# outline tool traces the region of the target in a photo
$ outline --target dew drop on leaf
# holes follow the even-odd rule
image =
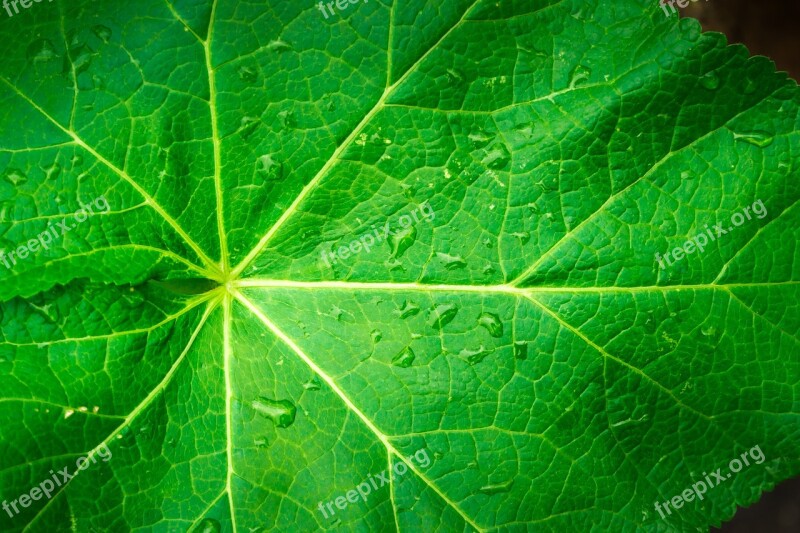
[[[511,236],[516,238],[519,239],[521,244],[523,245],[527,244],[530,240],[531,236],[529,232],[513,232],[515,233],[511,233]]]
[[[403,305],[401,308],[394,311],[394,314],[400,318],[404,319],[417,314],[420,312],[420,307],[413,302],[408,301],[404,301]]]
[[[773,143],[774,136],[764,131],[754,131],[746,133],[734,133],[734,140],[740,141],[751,144],[758,147],[766,147]]]
[[[94,54],[90,48],[84,44],[81,44],[70,50],[65,58],[64,65],[64,73],[71,73],[73,70],[75,74],[79,74],[87,70],[91,65]]]
[[[440,252],[437,252],[436,255],[438,259],[442,262],[447,270],[455,270],[465,268],[467,265],[463,258],[457,255],[452,255]]]
[[[577,65],[573,70],[570,76],[569,88],[573,88],[581,84],[587,82],[591,74],[591,69],[583,65]]]
[[[105,43],[109,42],[112,36],[112,30],[104,25],[95,25],[92,29],[93,33]]]
[[[259,119],[252,117],[246,116],[241,119],[240,125],[237,131],[242,137],[243,139],[247,140],[255,131],[258,127],[260,123]]]
[[[513,354],[516,359],[521,360],[526,360],[528,353],[528,343],[524,341],[515,341],[513,344]]]
[[[437,304],[429,313],[429,317],[428,322],[429,326],[434,327],[442,328],[453,320],[458,312],[457,306],[450,304]]]
[[[406,228],[402,228],[391,235],[387,239],[391,249],[391,253],[392,257],[397,258],[402,256],[406,250],[412,246],[416,239],[417,235],[416,227],[412,225]]]
[[[51,60],[58,57],[56,53],[55,48],[51,41],[47,39],[39,39],[32,42],[27,49],[27,58],[30,60],[35,62]]]
[[[23,184],[27,182],[28,178],[21,170],[14,168],[8,168],[3,175],[3,178],[14,186],[18,186]]]
[[[465,80],[464,76],[461,72],[456,69],[449,68],[446,70],[448,81],[451,83],[463,83]]]
[[[712,326],[708,326],[701,328],[701,334],[705,336],[712,336],[716,334],[716,328]]]
[[[483,313],[479,318],[478,322],[480,326],[485,327],[492,337],[499,338],[503,336],[503,325],[498,315],[493,313]]]
[[[266,46],[267,50],[274,52],[282,53],[291,50],[291,45],[279,39],[272,41]]]
[[[310,380],[303,384],[303,389],[311,391],[316,391],[320,390],[321,386],[319,379],[315,376],[310,379]]]
[[[255,69],[248,66],[240,66],[238,72],[239,78],[243,81],[247,83],[254,83],[257,79],[257,73]]]
[[[700,82],[701,86],[709,90],[715,90],[719,87],[720,83],[719,77],[717,73],[712,71],[704,75],[700,78]]]
[[[75,154],[71,159],[70,161],[73,168],[83,165],[84,159],[83,161],[83,157],[79,154]]]
[[[377,343],[381,341],[383,337],[382,331],[376,329],[371,331],[371,338],[373,343]]]
[[[487,167],[494,170],[506,170],[510,162],[511,158],[508,148],[502,143],[498,142],[491,145],[482,160],[482,163]]]
[[[414,352],[410,347],[406,347],[396,355],[393,357],[392,362],[393,365],[403,368],[407,368],[412,365],[416,357]]]
[[[285,110],[278,113],[278,117],[281,123],[282,129],[288,129],[294,127],[294,115],[292,111]]]
[[[487,145],[493,138],[485,131],[483,129],[477,128],[472,131],[468,136],[468,138],[471,142],[474,148],[481,148]]]
[[[260,414],[268,418],[274,423],[276,427],[282,428],[286,428],[292,425],[295,419],[296,413],[296,406],[288,400],[272,400],[262,397],[251,402],[251,406]]]
[[[220,533],[222,529],[220,522],[214,519],[209,518],[205,518],[197,526],[192,533]]]
[[[263,181],[274,181],[282,179],[283,173],[283,164],[275,160],[271,154],[265,154],[258,157],[256,161],[256,176]]]
[[[491,495],[508,492],[511,488],[513,484],[513,480],[509,480],[502,483],[491,484],[483,485],[479,490],[482,494]]]
[[[60,174],[62,170],[61,166],[58,162],[54,162],[54,163],[44,168],[45,174],[47,180],[53,180],[57,179]]]
[[[482,344],[480,347],[474,350],[467,349],[463,349],[459,354],[460,357],[466,360],[470,365],[474,365],[479,363],[494,351],[490,349],[486,349]]]

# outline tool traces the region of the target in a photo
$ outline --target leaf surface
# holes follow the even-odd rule
[[[10,265],[0,269],[0,452],[0,498],[15,502],[57,471],[78,473],[51,495],[0,515],[3,531],[311,531],[335,527],[356,531],[704,531],[800,470],[800,348],[798,87],[770,63],[699,29],[695,20],[666,19],[656,2],[642,0],[358,2],[330,12],[299,2],[193,1],[79,2],[39,3],[0,23],[5,50],[0,65],[0,244]],[[764,457],[661,518],[656,507],[758,446]],[[70,228],[44,250],[11,258],[9,254],[61,222]],[[661,268],[656,258],[706,234],[705,248]],[[89,203],[98,211],[81,221],[76,212]]]

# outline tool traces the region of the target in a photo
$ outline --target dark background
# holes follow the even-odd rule
[[[689,16],[699,19],[705,31],[719,31],[727,36],[729,43],[742,43],[748,47],[752,55],[764,55],[775,61],[778,70],[787,72],[795,81],[800,80],[800,0],[699,0],[680,11],[682,16]],[[764,494],[759,502],[748,508],[739,509],[733,519],[718,529],[711,530],[718,533],[800,533],[800,477],[779,484],[772,492]],[[768,450],[768,445],[764,443],[763,448]]]

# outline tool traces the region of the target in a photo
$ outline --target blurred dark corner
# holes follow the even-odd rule
[[[800,0],[698,0],[682,10],[682,16],[689,16],[699,19],[705,31],[716,31],[726,34],[729,43],[744,43],[753,55],[764,55],[775,61],[778,70],[788,72],[793,79],[800,80]],[[712,528],[713,533],[800,533],[800,478],[795,478],[778,485],[773,491],[763,494],[759,502],[747,508],[739,509],[732,520],[722,525],[720,529]]]
[[[681,11],[682,16],[690,16],[699,20],[706,31],[716,31],[726,34],[729,43],[742,43],[748,47],[752,55],[762,55],[771,58],[776,64],[778,70],[788,72],[793,79],[800,80],[800,25],[800,0],[697,0]]]

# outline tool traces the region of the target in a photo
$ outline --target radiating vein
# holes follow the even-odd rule
[[[290,217],[297,211],[298,207],[316,187],[338,160],[342,153],[346,150],[365,127],[384,107],[390,96],[443,41],[462,25],[468,15],[480,0],[475,1],[467,8],[461,18],[431,47],[413,64],[405,72],[396,82],[387,88],[370,111],[365,116],[337,148],[328,160],[268,231],[232,272],[232,277],[236,278],[261,252],[270,240]]]
[[[206,321],[219,302],[219,298],[209,302],[207,308],[188,341],[186,346],[160,383],[154,387],[141,403],[137,405],[119,426],[97,446],[86,455],[87,459],[93,459],[101,448],[107,448],[109,444],[143,412],[166,388],[171,382],[175,374],[189,352]],[[66,491],[74,477],[66,482],[60,489],[33,517],[23,531],[32,531],[32,526],[44,515],[46,510]]]
[[[212,66],[211,55],[211,46],[217,3],[216,0],[212,3],[207,39],[203,43],[206,68],[208,73],[209,93],[209,106],[211,123],[214,165],[214,182],[217,210],[216,208],[217,230],[219,234],[221,261],[223,276],[227,275],[230,270],[229,255],[224,220],[224,207],[221,174],[222,163],[221,154],[221,144],[218,121],[216,82],[216,73]]]
[[[394,446],[387,435],[382,432],[353,402],[330,376],[325,373],[297,344],[264,315],[265,314],[241,293],[236,293],[235,297],[246,307],[278,338],[283,342],[305,362],[331,389],[342,401],[351,412],[355,413],[366,426],[381,442],[386,448],[388,453],[396,455],[427,485],[433,490],[469,524],[477,531],[482,531],[460,507],[457,503],[452,501],[437,485],[427,478],[424,473],[420,471],[414,463],[403,456]]]
[[[693,148],[699,143],[720,131],[729,124],[775,94],[784,87],[779,87],[752,106],[739,112],[724,123],[690,142],[678,150],[670,151],[654,164],[641,176],[619,191],[610,195],[608,199],[594,212],[561,237],[531,265],[512,281],[513,286],[525,282],[526,278],[533,274],[540,265],[560,249],[561,245],[578,233],[581,229],[605,211],[610,205],[633,189],[637,184],[651,176],[662,166],[676,155]]]
[[[154,209],[167,223],[176,232],[207,266],[212,271],[219,270],[215,263],[211,260],[172,216],[140,185],[124,171],[115,165],[91,147],[75,132],[63,126],[53,117],[26,95],[20,91],[4,77],[0,77],[0,81],[6,85],[17,95],[29,104],[54,125],[67,135],[73,139],[73,141],[129,184],[143,197],[150,207]]]

